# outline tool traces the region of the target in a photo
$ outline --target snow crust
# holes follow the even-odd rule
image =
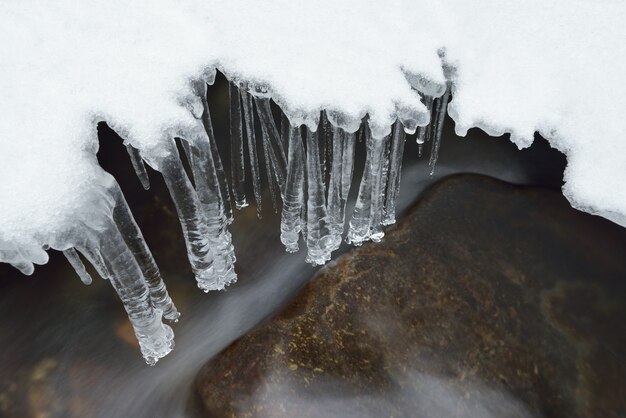
[[[569,158],[563,191],[574,206],[626,225],[626,125],[623,113],[626,109],[626,3],[620,0],[500,1],[425,0],[370,2],[351,0],[317,0],[304,3],[287,0],[84,1],[60,0],[56,2],[4,0],[0,5],[0,216],[0,262],[22,257],[39,264],[47,262],[46,245],[63,250],[73,245],[65,239],[81,223],[96,222],[98,213],[112,210],[106,196],[110,180],[96,163],[96,123],[103,120],[119,132],[156,170],[173,137],[197,129],[201,104],[190,85],[193,80],[211,81],[216,68],[257,95],[271,96],[285,111],[293,124],[306,123],[314,129],[321,109],[328,109],[332,121],[349,129],[367,113],[375,137],[387,135],[398,117],[409,131],[429,120],[416,88],[429,95],[442,95],[447,77],[454,87],[449,111],[461,136],[471,127],[480,127],[494,136],[510,131],[512,140],[520,147],[530,146],[537,130]]]

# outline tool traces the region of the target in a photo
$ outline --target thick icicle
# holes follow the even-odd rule
[[[233,219],[232,211],[230,201],[230,194],[222,162],[220,158],[214,133],[206,93],[202,97],[204,109],[201,119],[208,138],[212,156],[213,156],[215,170],[219,188],[219,192],[222,199],[224,213],[228,224],[232,223]],[[194,179],[196,180],[194,172]]]
[[[90,285],[92,282],[92,278],[86,270],[84,265],[81,260],[77,252],[74,248],[70,248],[63,251],[63,254],[74,269],[81,280],[85,285]]]
[[[363,242],[368,240],[370,235],[370,229],[372,193],[372,153],[371,149],[373,140],[369,129],[366,125],[364,129],[364,133],[367,151],[365,164],[359,188],[358,195],[349,225],[348,233],[345,241],[356,246],[360,246]]]
[[[184,169],[176,148],[172,142],[170,153],[161,163],[160,168],[175,205],[182,228],[191,267],[200,288],[206,292],[219,288],[219,281],[213,270],[213,255],[210,248],[209,233],[206,221],[206,216],[198,198],[196,191],[193,187]]]
[[[344,131],[340,131],[342,135],[343,146],[342,155],[342,177],[341,181],[342,187],[342,199],[347,202],[352,182],[354,167],[355,151],[356,133],[348,133]]]
[[[246,130],[246,134],[251,174],[255,199],[255,203],[257,211],[257,216],[261,219],[262,205],[262,200],[261,202],[262,193],[260,179],[260,173],[257,152],[257,147],[255,127],[254,121],[253,100],[252,96],[246,92],[242,92],[242,101],[244,118]]]
[[[306,165],[307,169],[307,189],[308,193],[307,204],[307,256],[306,261],[314,265],[323,265],[330,259],[331,253],[339,244],[336,241],[338,237],[329,230],[326,209],[324,187],[322,179],[322,171],[319,150],[319,139],[317,133],[308,130],[307,135]]]
[[[148,175],[142,158],[138,149],[134,148],[131,144],[126,144],[126,149],[131,161],[132,166],[144,189],[147,190],[150,188],[150,184]]]
[[[450,86],[448,86],[444,94],[438,100],[435,116],[435,120],[432,122],[433,126],[433,141],[429,163],[430,171],[430,175],[434,175],[435,166],[437,162],[444,122],[447,110],[448,102],[450,98]]]
[[[177,321],[180,315],[175,306],[167,290],[155,261],[148,247],[138,226],[135,221],[119,186],[116,183],[112,191],[115,199],[115,206],[113,212],[113,218],[119,230],[123,232],[124,239],[128,247],[132,253],[148,286],[152,305],[163,313],[163,318],[173,321]]]
[[[350,221],[350,225],[346,241],[357,246],[361,245],[363,241],[371,240],[378,241],[384,236],[381,225],[382,219],[382,201],[380,197],[382,192],[383,153],[387,142],[389,138],[377,139],[372,138],[371,131],[366,127],[365,136],[367,151],[367,155],[356,204]]]
[[[287,252],[294,252],[298,251],[299,247],[298,243],[303,224],[302,215],[304,208],[304,179],[305,157],[300,128],[298,127],[290,127],[289,131],[288,154],[287,174],[282,212],[281,217],[281,241],[285,246]]]
[[[199,129],[195,132],[189,134],[194,138],[190,141],[192,144],[191,151],[193,155],[191,167],[196,181],[196,190],[199,202],[203,211],[206,225],[207,237],[210,243],[210,250],[213,255],[213,264],[212,268],[215,281],[212,286],[203,290],[221,290],[236,280],[234,269],[235,256],[230,233],[227,228],[228,222],[225,211],[226,202],[222,197],[217,164],[217,159],[212,149],[210,139],[202,130]]]
[[[404,152],[406,134],[399,121],[395,125],[391,143],[390,158],[388,175],[387,188],[385,199],[383,225],[390,225],[395,223],[396,201],[399,191],[403,152]]]
[[[328,197],[327,210],[329,222],[329,227],[332,233],[338,237],[337,244],[340,244],[341,236],[343,233],[345,218],[345,205],[346,201],[343,186],[343,156],[344,144],[343,133],[339,128],[332,126],[332,141],[330,145],[332,148],[330,176],[328,191]]]
[[[161,319],[162,313],[160,309],[154,309],[150,299],[150,292],[140,268],[117,227],[110,219],[105,230],[98,233],[98,246],[109,271],[111,272],[110,281],[120,298],[127,312],[140,346],[144,358],[149,365],[153,365],[172,350],[174,345],[172,328],[163,324]]]
[[[428,130],[432,127],[432,113],[433,97],[429,96],[423,96],[423,102],[427,109],[429,114],[431,115],[431,121],[428,125],[424,126],[419,126],[417,129],[416,141],[419,146],[420,156],[421,156],[422,145],[425,143]]]
[[[245,194],[245,174],[242,120],[241,107],[239,89],[231,82],[229,85],[230,109],[230,131],[231,153],[231,167],[232,187],[235,206],[238,209],[248,206]]]
[[[382,226],[384,206],[384,187],[386,183],[386,173],[384,173],[384,167],[386,163],[389,144],[389,135],[381,139],[372,138],[372,145],[368,150],[371,154],[370,162],[372,167],[371,172],[372,176],[371,181],[372,185],[370,229],[370,239],[375,242],[379,242],[384,236],[384,232]]]

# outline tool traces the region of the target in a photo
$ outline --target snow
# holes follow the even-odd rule
[[[112,270],[131,271],[139,282],[154,267],[139,233],[136,244],[118,242],[117,250],[100,237],[127,233],[132,222],[119,220],[125,203],[116,193],[115,181],[97,165],[96,123],[104,120],[126,140],[135,169],[142,176],[141,158],[163,174],[179,211],[194,273],[203,289],[218,289],[235,280],[231,240],[227,227],[230,220],[219,156],[214,152],[197,81],[212,83],[217,68],[244,91],[234,132],[243,135],[241,126],[249,126],[253,103],[246,90],[258,97],[271,97],[287,115],[292,125],[304,124],[315,132],[322,108],[337,130],[346,157],[362,118],[368,114],[368,139],[377,173],[387,173],[388,161],[380,161],[381,144],[398,118],[408,134],[429,123],[432,98],[441,96],[450,84],[453,96],[448,108],[460,136],[476,126],[495,136],[508,132],[519,148],[530,146],[537,131],[568,156],[563,192],[575,207],[626,224],[626,123],[623,114],[626,109],[626,3],[620,0],[499,1],[425,0],[399,1],[320,0],[305,2],[285,0],[248,0],[60,1],[6,0],[0,3],[0,169],[0,261],[9,262],[27,274],[47,260],[47,247],[63,250],[82,273],[74,248],[90,253],[89,261],[99,265],[102,276],[116,277]],[[345,194],[339,186],[339,174],[352,176],[350,161],[333,160],[334,190],[332,206],[324,207],[323,190],[306,197],[302,175],[318,178],[317,167],[305,164],[316,157],[275,149],[274,127],[264,121],[262,139],[246,134],[234,145],[241,174],[242,142],[262,140],[266,154],[274,152],[276,179],[282,199],[291,199],[283,237],[290,250],[296,250],[299,233],[306,230],[298,220],[304,210],[309,210],[311,261],[324,262],[338,243],[343,229]],[[145,355],[152,363],[171,349],[171,333],[160,325],[161,312],[154,312],[133,322]],[[363,230],[347,232],[353,242],[380,237],[379,213],[365,212],[352,219]],[[174,135],[185,139],[194,158],[195,191],[183,174],[173,142]],[[101,256],[118,250],[132,253],[123,269]],[[374,175],[361,184],[364,191],[378,190],[381,180]],[[360,209],[384,204],[365,193]],[[142,283],[153,292],[163,287],[157,272],[153,283]],[[155,342],[144,335],[145,329],[157,329],[160,340]],[[124,301],[125,284],[115,282],[114,286]],[[293,131],[288,142],[310,140],[298,137]],[[289,153],[297,162],[283,161]]]

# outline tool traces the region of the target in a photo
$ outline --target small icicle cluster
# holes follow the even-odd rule
[[[367,157],[361,178],[355,207],[349,221],[346,242],[357,246],[368,240],[379,242],[384,235],[383,227],[395,223],[395,207],[400,185],[400,173],[407,130],[399,119],[392,128],[392,133],[381,138],[375,138],[365,118],[353,133],[347,126],[340,127],[333,123],[325,111],[321,112],[316,131],[304,126],[292,126],[285,114],[281,114],[279,130],[271,110],[269,98],[257,97],[231,83],[229,88],[231,108],[231,163],[234,195],[237,209],[247,205],[245,194],[245,161],[243,144],[247,143],[249,163],[257,209],[260,217],[261,193],[259,158],[256,153],[257,141],[261,141],[266,177],[275,209],[279,206],[278,195],[282,201],[281,226],[281,240],[288,252],[298,251],[300,238],[306,243],[308,263],[322,265],[331,259],[331,254],[341,245],[346,219],[346,207],[353,180],[355,147],[359,139],[365,143]],[[422,96],[434,122],[426,126],[419,126],[417,140],[420,145],[427,141],[432,141],[430,166],[433,173],[437,157],[447,105],[451,94],[448,87],[439,98]]]
[[[430,157],[431,175],[436,162],[450,89],[443,89],[441,97],[422,96],[433,122],[426,126],[419,126],[405,118],[396,122],[388,135],[381,135],[370,127],[366,116],[360,123],[340,123],[338,116],[322,111],[318,117],[306,119],[307,125],[293,126],[285,114],[275,119],[268,95],[253,94],[231,82],[229,86],[230,106],[230,151],[231,183],[229,187],[213,130],[205,81],[194,84],[194,92],[200,99],[201,106],[192,111],[198,122],[196,127],[179,133],[164,144],[157,155],[144,155],[130,144],[126,146],[132,164],[145,190],[150,186],[143,160],[162,173],[180,219],[190,263],[199,287],[206,292],[223,289],[236,280],[234,251],[228,226],[233,220],[231,201],[237,210],[249,206],[246,191],[246,167],[250,172],[253,193],[259,218],[262,210],[262,172],[269,189],[274,210],[281,210],[281,240],[288,252],[298,251],[301,239],[306,244],[308,264],[322,265],[331,259],[332,252],[338,249],[345,233],[345,242],[358,246],[368,240],[379,242],[384,236],[383,226],[394,224],[406,132],[417,132],[417,143],[433,142]],[[108,175],[109,184],[105,187],[110,213],[103,217],[103,223],[86,234],[79,245],[58,245],[53,248],[67,248],[63,252],[84,283],[90,285],[91,279],[78,254],[83,255],[103,278],[109,279],[125,306],[147,364],[154,364],[173,349],[173,334],[170,327],[162,323],[162,318],[176,322],[179,315],[169,296],[153,258],[115,180]],[[347,204],[353,184],[356,143],[364,143],[366,154],[365,165],[359,182],[355,205],[345,232]],[[190,166],[191,179],[184,167],[183,157]],[[176,141],[180,142],[184,157],[179,154]]]

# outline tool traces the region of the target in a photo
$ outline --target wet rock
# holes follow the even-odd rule
[[[197,392],[205,415],[219,417],[309,417],[342,416],[366,417],[541,416],[568,417],[585,416],[608,417],[626,416],[626,262],[626,231],[610,222],[572,210],[557,191],[516,187],[483,177],[458,175],[434,186],[382,243],[365,246],[347,254],[319,273],[281,314],[231,345],[204,367],[197,380]]]

